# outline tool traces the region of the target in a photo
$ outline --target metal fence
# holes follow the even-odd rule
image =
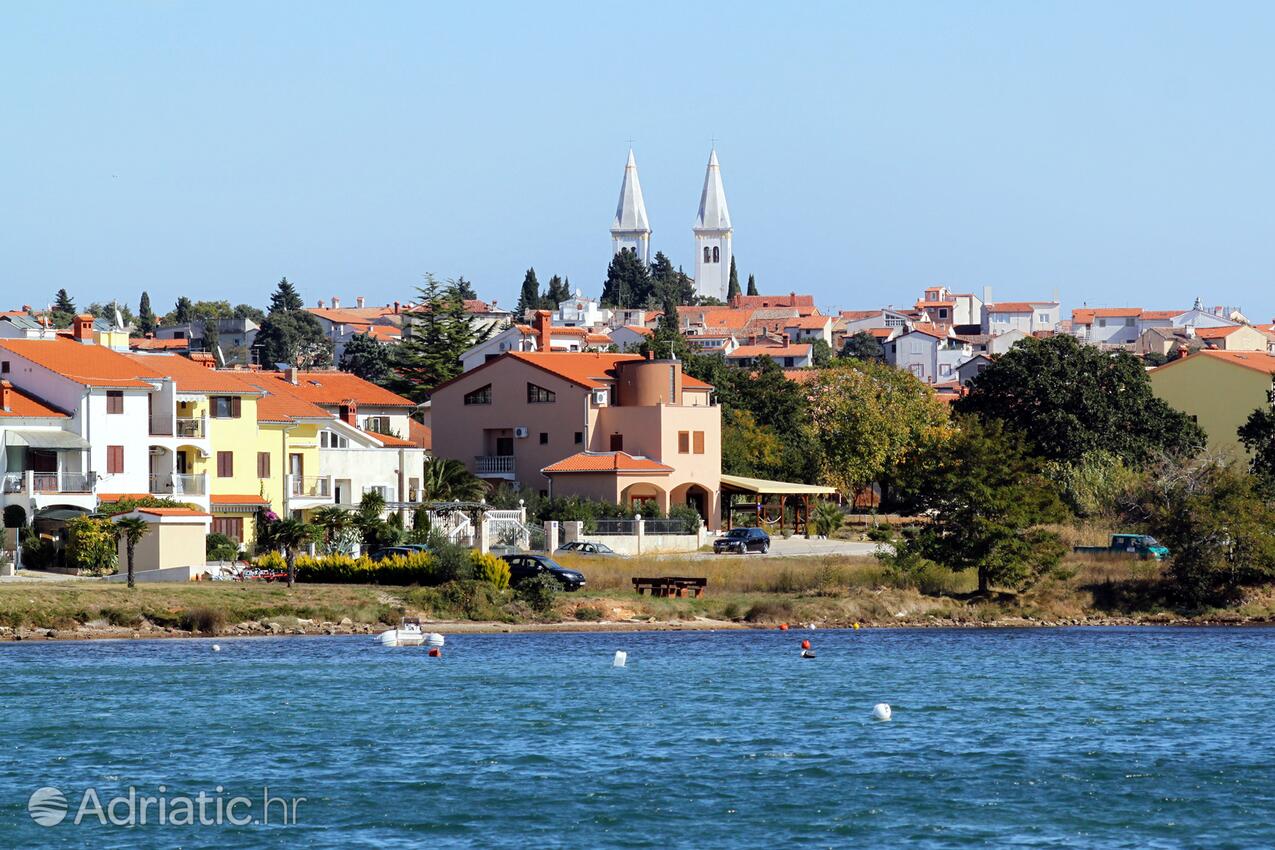
[[[595,528],[587,533],[598,535],[633,535],[637,533],[637,521],[630,519],[598,519],[595,524]]]
[[[669,519],[652,519],[644,521],[644,533],[650,535],[680,535],[693,533],[687,526],[686,521],[682,519],[673,518]]]

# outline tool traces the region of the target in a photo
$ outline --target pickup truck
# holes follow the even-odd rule
[[[1074,547],[1075,553],[1094,554],[1133,555],[1142,559],[1149,559],[1162,560],[1169,554],[1169,550],[1158,542],[1155,538],[1148,535],[1124,533],[1111,535],[1109,546],[1101,547]]]

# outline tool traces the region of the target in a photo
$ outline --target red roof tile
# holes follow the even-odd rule
[[[49,340],[34,340],[16,339],[0,340],[0,349],[5,349],[81,385],[95,387],[148,388],[152,385],[140,379],[139,375],[152,374],[138,368],[131,356],[99,345],[86,344],[67,338],[58,338]]]
[[[288,381],[286,373],[274,371],[255,372],[255,377],[260,379],[257,383],[268,391],[286,392],[291,395],[319,405],[338,405],[352,398],[361,406],[402,407],[416,407],[411,400],[362,379],[350,373],[333,371],[298,371],[296,385]]]
[[[671,473],[674,469],[642,456],[634,456],[622,451],[597,453],[583,452],[572,455],[542,469],[544,474],[583,473],[649,474],[661,475]]]
[[[68,414],[17,388],[10,386],[10,402],[8,410],[0,409],[0,417],[45,417],[68,418]]]
[[[1156,372],[1177,367],[1186,363],[1197,363],[1203,358],[1216,360],[1271,375],[1275,375],[1275,355],[1259,352],[1208,350],[1202,349],[1187,356],[1179,358],[1152,370]]]
[[[208,513],[188,508],[162,507],[141,507],[136,510],[140,513],[162,517],[167,516],[183,516],[206,517],[211,516]]]

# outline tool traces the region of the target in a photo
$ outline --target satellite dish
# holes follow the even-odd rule
[[[114,311],[115,320],[115,324],[116,328],[120,329],[124,329],[124,324],[120,310],[116,307]]]
[[[215,347],[215,355],[217,366],[224,368],[226,364],[224,353],[219,343]]]

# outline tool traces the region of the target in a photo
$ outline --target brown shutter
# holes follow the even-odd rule
[[[241,398],[238,396],[232,396],[230,401],[231,413],[231,418],[241,418]]]
[[[227,451],[219,451],[217,454],[217,463],[218,477],[233,477],[233,452]]]
[[[117,474],[124,472],[124,451],[123,446],[107,446],[107,470],[108,474]]]
[[[268,479],[270,476],[270,463],[271,457],[269,452],[259,452],[257,465],[258,469],[258,477],[261,479]]]
[[[704,442],[705,436],[703,431],[697,431],[693,432],[694,454],[703,454],[705,450]]]

